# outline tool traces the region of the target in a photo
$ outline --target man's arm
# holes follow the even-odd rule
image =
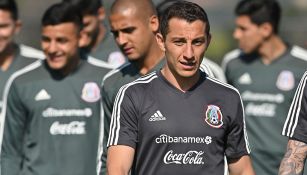
[[[1,175],[15,175],[20,174],[23,157],[23,139],[25,127],[26,118],[26,114],[24,106],[23,106],[19,97],[18,92],[15,85],[13,84],[10,89],[4,108],[4,112],[2,115],[4,123],[4,128],[1,148],[0,163]]]
[[[107,165],[107,174],[110,175],[128,175],[132,165],[135,151],[132,147],[121,145],[115,145],[117,146],[112,146],[108,148]]]
[[[303,172],[304,164],[306,159],[307,151],[307,145],[306,143],[291,139],[288,141],[287,150],[281,163],[279,171],[279,175],[301,175]]]
[[[247,155],[245,155],[238,159],[232,160],[229,161],[229,175],[255,175],[252,165],[250,157]]]

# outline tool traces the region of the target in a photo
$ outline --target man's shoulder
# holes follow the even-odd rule
[[[297,60],[303,61],[307,63],[307,50],[303,48],[296,45],[293,45],[290,50],[291,57],[292,55],[293,57],[299,59]]]
[[[140,77],[135,80],[125,84],[121,87],[119,91],[129,91],[130,94],[141,94],[148,91],[146,89],[150,88],[152,83],[155,82],[154,80],[159,77],[155,71],[153,72]]]
[[[221,66],[222,64],[222,69],[226,70],[225,69],[225,68],[229,63],[230,62],[234,60],[236,60],[240,58],[240,55],[242,55],[242,51],[239,49],[235,49],[225,54],[225,56],[223,58],[222,62]]]
[[[36,81],[37,81],[37,77],[42,76],[42,72],[41,72],[43,68],[42,67],[43,62],[42,60],[38,60],[34,62],[14,72],[10,77],[7,82],[7,84],[10,84],[14,82],[16,84],[21,85],[19,84],[30,83]]]
[[[112,85],[117,84],[122,85],[133,81],[139,77],[137,70],[136,70],[134,65],[128,62],[128,63],[125,64],[117,68],[110,71],[104,76],[103,81],[105,82],[104,84],[108,85]]]
[[[207,81],[209,88],[213,89],[212,90],[221,92],[222,93],[219,93],[224,95],[221,95],[224,99],[225,95],[230,96],[228,95],[232,96],[234,95],[235,96],[240,96],[240,94],[238,90],[233,86],[227,83],[223,82],[220,81],[215,78],[209,77],[207,77]]]
[[[44,59],[45,57],[44,53],[40,50],[37,49],[23,44],[19,44],[20,54],[21,56],[32,59]]]

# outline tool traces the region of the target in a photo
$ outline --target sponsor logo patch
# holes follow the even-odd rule
[[[153,114],[155,115],[152,115],[149,119],[150,122],[161,121],[162,121],[166,120],[166,116],[165,118],[159,110],[158,110]]]
[[[278,77],[277,80],[276,84],[277,88],[278,88],[283,91],[288,91],[293,89],[295,85],[295,80],[294,76],[292,72],[287,70],[285,70],[281,72]]]
[[[221,111],[219,107],[214,105],[208,105],[206,110],[205,117],[205,122],[210,126],[216,128],[220,128],[223,124],[223,117]]]
[[[35,101],[39,101],[52,99],[51,98],[51,97],[45,89],[41,89],[43,90],[39,91],[40,92],[36,94],[38,95],[35,96]]]
[[[244,73],[238,80],[238,81],[240,84],[244,84],[248,85],[252,83],[252,78],[251,80],[250,74],[246,73]]]
[[[95,102],[99,100],[101,96],[100,93],[100,89],[98,85],[94,82],[89,82],[87,83],[83,86],[81,98],[85,101],[88,102]]]
[[[204,151],[200,151],[192,150],[188,151],[185,153],[176,153],[172,150],[171,150],[167,152],[164,157],[163,160],[165,164],[173,164],[190,165],[203,165],[204,163]]]

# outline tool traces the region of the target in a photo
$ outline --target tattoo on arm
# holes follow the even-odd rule
[[[281,163],[279,171],[279,175],[301,175],[303,172],[304,164],[306,159],[307,149],[307,145],[306,143],[294,140],[289,140],[287,148],[287,150]]]

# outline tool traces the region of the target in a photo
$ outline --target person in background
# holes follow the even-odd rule
[[[83,16],[83,29],[85,32],[88,40],[86,45],[82,47],[82,51],[86,54],[98,59],[108,64],[114,68],[118,67],[126,62],[126,59],[118,47],[113,37],[107,24],[106,17],[106,13],[103,4],[102,0],[62,0],[77,6],[81,12]]]
[[[307,152],[307,139],[306,135],[307,131],[307,70],[301,80],[297,89],[294,97],[286,120],[282,131],[282,135],[289,137],[289,140],[287,145],[287,149],[283,159],[280,165],[279,175],[299,175],[303,174],[304,170],[304,165],[306,160]]]
[[[82,16],[75,7],[68,3],[62,2],[53,5],[47,9],[42,18],[41,37],[41,46],[47,59],[38,61],[25,67],[14,74],[11,80],[7,85],[8,90],[4,102],[3,115],[4,113],[4,125],[3,140],[1,139],[0,167],[1,175],[17,175],[21,174],[26,175],[40,174],[47,175],[61,174],[70,175],[96,175],[96,170],[98,147],[101,129],[103,129],[101,98],[101,91],[100,86],[102,82],[102,77],[110,70],[90,63],[81,59],[80,50],[80,46],[86,42],[86,37],[82,27]]]
[[[173,4],[168,7],[160,21],[160,33],[156,37],[161,50],[165,51],[166,61],[162,69],[149,74],[123,86],[119,91],[116,98],[112,116],[108,146],[107,169],[109,175],[126,175],[130,172],[136,175],[172,174],[181,175],[194,174],[192,175],[211,174],[221,175],[229,170],[229,175],[254,175],[249,153],[247,137],[245,130],[244,117],[240,95],[236,89],[215,79],[211,78],[205,73],[199,70],[202,60],[211,40],[210,27],[206,12],[194,2],[181,1]]]
[[[101,175],[106,173],[106,144],[109,133],[109,128],[111,117],[116,95],[121,86],[127,83],[129,83],[150,72],[161,69],[164,62],[164,53],[159,47],[155,38],[155,36],[158,31],[159,27],[158,17],[154,6],[151,0],[116,0],[112,5],[109,18],[111,29],[116,42],[123,53],[128,58],[129,62],[118,68],[111,71],[104,77],[102,89],[102,98],[104,113],[105,124],[104,137],[104,150],[101,154],[100,167],[99,167]]]
[[[14,37],[18,34],[21,28],[21,22],[18,15],[18,8],[16,2],[13,0],[1,0],[0,3],[0,81],[0,115],[1,117],[1,113],[3,104],[3,93],[5,85],[7,81],[12,74],[18,70],[31,63],[39,59],[45,58],[42,52],[31,47],[21,44],[19,44],[14,41]],[[0,127],[2,125],[0,117]]]
[[[235,11],[236,17],[235,21],[236,25],[233,36],[238,42],[239,48],[226,54],[222,63],[228,83],[237,88],[240,92],[242,97],[246,118],[247,130],[252,151],[251,156],[253,164],[256,174],[263,175],[276,175],[286,147],[287,139],[280,134],[297,86],[301,77],[305,71],[307,66],[307,53],[304,49],[286,42],[279,36],[279,24],[281,16],[281,9],[277,0],[241,0],[237,5]]]
[[[226,82],[226,78],[224,72],[220,66],[216,63],[208,58],[204,57],[202,63],[202,64],[200,67],[201,69],[207,66],[209,69],[207,70],[211,71],[210,75],[211,74],[216,78],[222,82]],[[161,0],[155,3],[157,4],[155,4],[158,14],[158,16],[161,16],[163,15],[163,11],[170,5],[173,3],[180,1],[181,0]],[[158,17],[160,18],[162,17]]]

